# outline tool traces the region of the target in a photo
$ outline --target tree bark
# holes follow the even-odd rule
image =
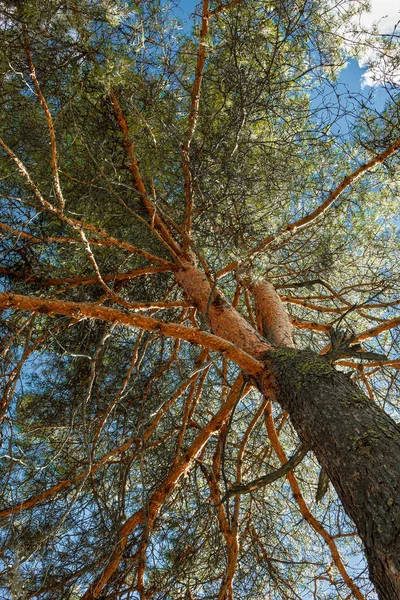
[[[291,420],[302,442],[308,444],[327,473],[337,492],[347,513],[353,519],[364,545],[369,567],[371,581],[375,584],[380,600],[392,600],[400,598],[400,428],[390,417],[372,401],[344,374],[335,370],[323,358],[308,350],[304,351],[286,348],[270,352],[265,366],[269,374],[267,386],[270,390],[270,371],[274,372],[276,385],[275,394],[280,405],[289,412]]]
[[[309,350],[297,350],[292,347],[289,317],[281,308],[272,286],[260,287],[255,291],[255,297],[264,290],[271,302],[258,300],[268,341],[264,338],[233,308],[219,291],[211,287],[205,275],[192,264],[175,273],[177,281],[208,322],[215,335],[171,323],[164,323],[148,317],[91,304],[33,298],[14,294],[0,293],[0,309],[11,308],[36,312],[102,319],[144,329],[179,338],[224,352],[255,380],[264,395],[277,401],[290,414],[291,420],[302,442],[310,447],[328,474],[348,515],[352,518],[363,541],[370,571],[371,581],[375,584],[380,600],[393,600],[400,597],[400,427],[344,374],[335,370],[325,359]],[[113,563],[108,565],[101,579],[102,587],[97,581],[84,597],[97,597],[92,588],[101,589],[117,567],[122,555],[119,551]],[[121,532],[121,539],[125,540],[136,524],[141,522],[136,515],[128,520]],[[166,482],[156,493],[164,497],[170,492]],[[206,440],[209,433],[207,427],[198,438]],[[283,347],[273,349],[271,341]],[[174,483],[183,473],[180,469]],[[212,422],[221,417],[218,412]]]
[[[371,580],[375,584],[380,600],[400,599],[400,428],[387,414],[372,401],[344,374],[337,371],[322,357],[309,350],[297,350],[293,347],[289,317],[271,284],[250,286],[261,314],[267,340],[261,338],[230,305],[220,293],[213,292],[204,275],[193,266],[177,273],[176,278],[190,299],[206,317],[213,332],[236,344],[265,364],[264,374],[258,378],[259,389],[266,395],[273,398],[287,411],[302,442],[310,447],[327,473],[347,513],[352,519],[364,544]],[[271,343],[280,348],[271,351]]]
[[[272,344],[276,347],[294,347],[292,331],[292,324],[285,307],[271,283],[267,281],[258,282],[254,283],[250,281],[248,288],[251,292],[255,301],[257,310],[260,312],[264,337]]]

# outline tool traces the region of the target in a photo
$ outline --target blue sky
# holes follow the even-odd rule
[[[339,82],[344,85],[350,92],[355,93],[362,91],[362,82],[363,76],[366,72],[368,68],[360,66],[357,60],[350,59],[347,66],[340,74]],[[377,86],[373,91],[373,97],[375,106],[378,110],[382,109],[387,96],[385,91],[381,86]],[[365,87],[370,91],[369,85]]]
[[[367,13],[363,13],[362,17],[356,21],[360,28],[371,28],[374,23],[378,24],[379,31],[383,33],[391,33],[400,19],[400,5],[398,0],[370,0],[370,4],[371,10]],[[366,64],[368,57],[366,56],[358,61],[353,59],[349,61],[347,66],[342,72],[340,76],[339,82],[345,86],[351,93],[358,93],[362,91],[371,91],[370,87],[365,85],[366,82],[370,81],[369,74]],[[191,18],[196,7],[199,5],[198,12],[200,11],[200,3],[195,0],[181,0],[177,12],[180,18],[188,23],[189,28],[193,22]],[[384,89],[377,85],[373,92],[373,99],[376,109],[381,111],[387,97]]]

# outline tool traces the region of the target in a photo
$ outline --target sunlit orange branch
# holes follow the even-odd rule
[[[367,390],[368,395],[371,400],[375,401],[375,399],[373,391],[369,381],[365,374],[364,370],[361,366],[358,370],[358,371],[363,382]]]
[[[114,449],[104,456],[98,461],[94,462],[91,466],[90,471],[85,471],[74,477],[63,480],[40,493],[26,500],[4,509],[0,510],[0,518],[16,515],[46,501],[47,499],[52,497],[62,490],[70,486],[78,483],[104,466],[113,458],[119,454],[123,454],[129,450],[133,444],[137,444],[140,448],[140,444],[148,439],[154,431],[155,428],[154,421],[160,422],[158,413],[156,419],[152,421],[150,425],[141,438],[131,438],[127,440],[121,445]],[[148,444],[148,447],[160,444],[159,439],[157,442]],[[165,441],[165,438],[171,437],[169,432],[161,441]],[[133,458],[138,454],[136,453]]]
[[[301,298],[290,296],[280,296],[282,302],[303,306],[312,310],[323,313],[331,313],[342,314],[348,311],[349,307],[353,308],[350,302],[346,302],[344,307],[328,307],[314,304],[309,298]],[[360,307],[354,306],[355,311],[366,319],[371,319],[375,318],[364,311],[367,309],[375,309],[392,307],[400,304],[400,300],[394,300],[394,301],[378,303],[369,303],[364,305],[360,302]]]
[[[27,321],[30,325],[27,334],[27,336],[22,355],[14,369],[9,374],[9,378],[4,387],[0,401],[0,420],[5,419],[6,411],[12,400],[23,367],[25,362],[49,336],[65,328],[67,324],[62,324],[54,328],[52,332],[47,331],[39,337],[29,346],[34,324],[34,319],[32,318]],[[5,349],[2,353],[3,356],[7,351],[7,345]]]
[[[266,548],[256,530],[254,526],[250,524],[249,531],[252,538],[256,543],[259,547],[261,551],[263,560],[266,564],[268,568],[268,571],[273,581],[279,586],[286,588],[289,592],[291,596],[283,595],[282,597],[288,600],[292,597],[293,591],[292,587],[288,583],[280,574],[278,570],[275,566],[269,555]],[[349,600],[349,597],[346,598]]]
[[[245,449],[251,434],[254,428],[264,411],[266,405],[269,401],[268,397],[264,397],[263,401],[250,422],[244,434],[240,443],[238,455],[236,465],[236,478],[235,487],[241,485],[242,481],[243,467],[243,460]],[[240,497],[235,498],[235,502],[240,503]],[[236,511],[236,504],[235,509]]]
[[[103,275],[103,279],[106,281],[128,281],[143,276],[164,272],[170,272],[174,270],[174,267],[154,266],[149,266],[130,270],[126,272]],[[50,278],[41,283],[41,287],[62,286],[66,285],[70,287],[81,285],[89,285],[97,283],[96,277],[84,276],[75,276],[77,277],[65,278]]]
[[[360,333],[355,337],[355,341],[360,341],[370,339],[377,336],[383,332],[388,331],[397,327],[400,325],[400,317],[395,317],[384,322],[372,328]]]
[[[7,336],[6,334],[1,341],[3,343],[0,347],[1,351],[0,354],[0,358],[4,359],[9,352],[13,343],[23,331],[31,322],[34,317],[30,316],[23,321],[22,325],[13,331]]]
[[[174,338],[178,338],[222,353],[235,362],[248,373],[256,376],[262,372],[263,365],[244,351],[238,348],[234,344],[207,332],[196,330],[183,325],[159,321],[153,318],[124,312],[120,310],[106,307],[91,303],[85,303],[56,300],[47,300],[9,293],[0,293],[0,309],[26,310],[43,314],[58,314],[82,319],[87,318],[99,319],[149,331],[153,331],[159,334]]]
[[[127,120],[124,114],[114,91],[109,94],[115,118],[123,137],[123,142],[124,148],[130,160],[129,167],[135,187],[148,214],[152,222],[159,231],[163,239],[173,253],[178,257],[181,253],[181,249],[172,236],[162,220],[157,213],[156,208],[150,200],[145,187],[140,171],[138,162],[135,155],[135,149],[134,144],[131,138],[130,132]]]
[[[63,480],[33,497],[9,507],[0,510],[0,518],[16,515],[23,511],[27,510],[45,501],[64,489],[83,480],[90,473],[94,473],[107,463],[110,459],[119,454],[125,453],[132,445],[140,441],[136,438],[130,438],[121,445],[113,450],[96,462],[91,465],[89,473],[87,470],[74,477]]]
[[[221,429],[216,449],[213,458],[212,471],[210,472],[205,468],[202,469],[207,481],[210,491],[211,498],[215,507],[220,529],[224,539],[227,558],[226,570],[222,580],[218,596],[218,600],[233,600],[233,589],[232,584],[236,569],[238,553],[239,549],[237,524],[229,520],[225,506],[221,502],[221,489],[220,485],[221,473],[221,461],[224,441],[227,429],[227,423],[225,423]]]
[[[107,420],[119,401],[125,390],[131,377],[133,370],[136,365],[138,357],[139,348],[143,335],[143,331],[141,331],[138,336],[134,346],[132,356],[129,367],[126,373],[123,381],[113,400],[108,407],[100,419],[95,432],[92,443],[91,461],[93,462],[94,454],[96,449],[96,445],[105,424]]]
[[[82,224],[82,226],[93,231],[100,236],[104,236],[104,239],[99,239],[89,238],[90,244],[95,246],[116,247],[132,254],[138,254],[148,261],[164,265],[167,269],[172,271],[176,268],[174,264],[166,260],[145,251],[127,242],[119,240],[108,235],[103,231],[88,224]],[[28,240],[33,244],[47,244],[51,243],[62,244],[81,244],[82,240],[78,238],[58,236],[51,236],[44,238],[39,238],[20,230],[11,227],[3,223],[0,223],[0,228],[6,231],[11,235],[20,238]]]
[[[367,367],[375,367],[379,368],[386,367],[392,367],[398,369],[400,368],[400,359],[394,359],[392,360],[372,361],[368,361]],[[354,369],[358,369],[361,363],[354,362],[349,360],[341,359],[336,362],[337,365],[349,367]],[[359,355],[362,357],[362,354]]]
[[[201,367],[209,351],[203,351],[196,362],[198,367],[194,374],[185,382],[179,387],[178,391],[169,402],[169,406],[173,403],[189,388],[189,392],[185,404],[186,408],[182,426],[178,436],[177,446],[175,454],[175,458],[172,463],[172,468],[176,465],[179,460],[182,439],[187,425],[187,410],[191,403],[192,398],[196,388],[196,382],[200,374]],[[146,551],[154,524],[155,516],[151,515],[149,516],[145,510],[144,521],[145,525],[141,542],[139,548],[135,554],[134,559],[138,556],[137,563],[137,582],[136,589],[138,592],[141,600],[146,600],[147,598],[145,587]],[[208,371],[207,366],[203,371],[200,383],[200,391]]]
[[[134,252],[143,253],[138,251],[135,247],[130,245],[129,243],[120,241],[107,234],[104,230],[87,223],[66,216],[61,210],[54,206],[44,198],[40,191],[32,179],[24,164],[14,153],[0,137],[0,145],[17,166],[19,171],[33,191],[43,209],[58,217],[58,218],[66,223],[75,230],[82,233],[85,230],[91,231],[108,241],[109,245],[113,245],[128,250],[131,248],[135,248]],[[157,261],[161,263],[161,259]]]
[[[243,378],[240,374],[231,389],[226,401],[215,415],[199,434],[191,445],[184,453],[178,464],[173,467],[162,484],[149,498],[146,516],[143,509],[136,512],[124,523],[119,533],[119,541],[106,567],[96,581],[92,583],[86,593],[82,596],[81,600],[91,600],[98,597],[104,587],[117,569],[128,541],[128,537],[137,526],[143,523],[145,516],[150,524],[154,521],[166,499],[171,495],[180,479],[187,471],[193,461],[201,451],[212,435],[216,433],[221,428],[228,418],[239,397],[245,396],[251,390],[251,385],[244,384]]]
[[[210,17],[209,10],[209,0],[203,0],[202,7],[202,22],[199,39],[199,47],[197,57],[194,80],[191,93],[191,97],[189,119],[189,125],[185,140],[181,147],[182,155],[182,165],[184,177],[185,189],[185,204],[184,231],[190,235],[192,218],[193,202],[193,187],[192,176],[190,168],[190,155],[189,153],[192,139],[196,128],[199,112],[200,94],[204,68],[206,59],[206,40],[209,29],[209,21]]]
[[[377,154],[371,159],[356,169],[349,175],[344,178],[341,182],[314,211],[303,217],[285,226],[256,245],[247,255],[246,260],[250,260],[265,249],[268,245],[280,236],[289,234],[293,235],[314,223],[319,217],[323,215],[338,198],[358,179],[364,174],[372,169],[377,165],[381,164],[397,152],[400,148],[400,138],[397,138],[387,149],[382,152]],[[219,271],[216,276],[218,278],[233,270],[238,266],[238,262],[236,261],[231,263]]]
[[[39,342],[37,342],[30,347],[29,345],[34,327],[34,316],[32,316],[27,330],[25,342],[21,358],[19,359],[17,364],[9,375],[9,378],[2,391],[2,395],[0,399],[0,421],[5,417],[7,409],[11,402],[24,364],[29,355],[35,350]]]
[[[233,516],[230,523],[227,517],[225,506],[221,502],[221,491],[219,482],[221,463],[221,441],[224,437],[221,432],[220,441],[214,456],[213,473],[213,477],[209,481],[211,496],[216,507],[221,530],[224,536],[226,544],[227,560],[226,572],[221,585],[219,593],[218,600],[233,600],[233,581],[237,565],[239,549],[239,517],[241,500],[240,496],[235,496],[234,505]],[[241,441],[236,466],[236,483],[240,484],[242,477],[242,473],[243,457],[246,445],[251,433],[262,413],[268,400],[266,397],[251,421]]]
[[[310,525],[325,541],[331,553],[333,561],[346,584],[358,600],[365,600],[365,597],[348,573],[343,563],[334,540],[318,520],[313,516],[306,503],[301,493],[296,477],[292,471],[287,476],[295,500],[303,517]],[[272,404],[270,401],[265,408],[265,421],[268,434],[272,445],[282,465],[288,461],[286,454],[281,444],[275,428],[272,412]]]
[[[295,328],[300,329],[314,331],[319,331],[328,334],[331,328],[330,324],[314,322],[309,321],[302,319],[297,318],[293,316],[290,316],[291,323]]]
[[[282,302],[303,306],[312,310],[324,313],[342,313],[348,310],[348,306],[342,307],[327,307],[319,305],[315,305],[307,299],[305,299],[289,296],[284,296],[280,296]]]
[[[374,327],[367,330],[356,335],[352,341],[354,343],[370,339],[379,335],[384,332],[397,328],[400,324],[400,317],[395,317],[384,322]],[[324,355],[330,350],[331,346],[330,344],[321,349],[321,354]],[[392,363],[397,361],[382,361],[376,364],[382,365]],[[346,361],[340,361],[340,364],[346,364]],[[370,366],[375,363],[369,361]],[[360,358],[362,358],[362,352],[360,352]]]
[[[294,222],[289,224],[278,232],[266,238],[251,251],[250,256],[252,257],[261,251],[269,244],[280,235],[290,233],[295,233],[310,225],[326,212],[331,205],[342,195],[345,190],[364,174],[372,169],[377,165],[382,163],[396,153],[400,148],[400,138],[397,138],[387,149],[382,152],[377,154],[368,161],[356,169],[349,175],[345,177],[342,181],[315,210]]]
[[[133,444],[137,444],[138,448],[132,459],[136,457],[139,450],[150,438],[159,424],[162,418],[171,407],[182,395],[191,384],[200,376],[200,372],[196,372],[182,383],[168,401],[163,404],[155,414],[143,433],[140,438],[130,438],[121,445],[110,452],[97,461],[93,462],[89,470],[87,470],[74,477],[66,479],[49,488],[36,496],[0,511],[0,518],[18,514],[23,511],[31,508],[55,495],[63,489],[72,485],[78,483],[101,468],[108,463],[110,459],[119,454],[125,453]],[[130,375],[130,370],[129,370],[121,388],[123,390]],[[104,421],[104,416],[97,431],[99,432]]]
[[[202,368],[206,360],[209,355],[208,350],[203,350],[198,358],[195,365],[197,369],[202,369],[202,374],[196,390],[196,385],[197,381],[194,381],[191,386],[186,400],[181,424],[177,439],[175,458],[173,462],[173,466],[179,462],[183,446],[184,437],[191,417],[200,398],[204,383],[211,365],[205,366]]]
[[[30,75],[40,102],[46,117],[47,125],[50,137],[51,153],[51,161],[55,193],[58,200],[60,209],[63,210],[65,205],[65,201],[62,192],[59,177],[58,159],[56,138],[52,116],[47,104],[46,100],[41,90],[36,74],[29,43],[28,30],[26,24],[23,24],[22,27],[24,39],[25,51],[29,67]]]

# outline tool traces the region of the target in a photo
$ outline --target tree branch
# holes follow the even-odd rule
[[[280,236],[287,234],[295,234],[314,223],[317,219],[325,213],[328,209],[344,192],[347,188],[365,173],[369,171],[377,165],[382,163],[394,154],[400,149],[400,138],[397,138],[387,149],[380,153],[375,155],[373,158],[356,169],[349,175],[345,177],[342,181],[315,210],[303,217],[285,226],[256,245],[248,254],[243,262],[253,258],[267,247],[271,243]],[[216,276],[218,278],[235,269],[240,264],[236,261],[231,263],[219,271]]]
[[[293,470],[302,460],[309,450],[308,445],[301,444],[290,459],[278,469],[246,484],[232,487],[227,493],[221,501],[221,503],[225,502],[229,498],[238,494],[246,494],[266,486],[283,477]]]
[[[153,318],[124,312],[120,310],[106,307],[91,303],[41,299],[9,293],[0,293],[0,309],[9,309],[24,310],[46,314],[58,314],[78,318],[91,318],[104,320],[154,332],[174,338],[178,338],[223,353],[248,373],[254,376],[260,375],[264,365],[230,342],[220,338],[213,334],[193,329],[183,325],[159,321]]]

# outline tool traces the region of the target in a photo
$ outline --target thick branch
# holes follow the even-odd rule
[[[248,373],[257,376],[262,372],[262,364],[244,351],[238,348],[232,343],[207,332],[199,331],[179,324],[162,322],[150,317],[128,313],[115,309],[102,306],[97,304],[43,299],[9,293],[0,293],[0,309],[9,309],[24,310],[46,314],[59,314],[76,318],[94,318],[155,332],[170,337],[182,339],[191,343],[197,344],[222,353],[235,362]]]
[[[219,290],[212,288],[205,274],[191,264],[186,264],[185,268],[176,272],[174,276],[185,292],[188,298],[199,310],[206,319],[212,331],[222,338],[228,340],[249,354],[255,357],[261,357],[263,353],[271,349],[271,345],[233,308]]]
[[[263,334],[268,341],[275,346],[280,347],[294,347],[292,332],[292,325],[287,311],[280,299],[272,284],[266,281],[255,283],[249,282],[248,287],[254,298],[257,310],[260,312],[263,326]]]
[[[293,495],[303,517],[310,525],[323,539],[329,548],[333,561],[346,584],[358,600],[365,600],[364,596],[358,587],[348,573],[344,565],[335,542],[333,538],[317,519],[314,516],[309,509],[301,493],[296,477],[293,472],[288,471],[287,477],[292,490]],[[278,437],[275,427],[272,414],[272,407],[271,403],[267,407],[265,413],[265,418],[266,426],[271,443],[283,467],[288,461],[287,457]]]
[[[280,235],[288,233],[294,233],[303,229],[311,224],[324,214],[328,209],[343,193],[346,189],[365,173],[369,171],[377,165],[381,164],[400,149],[400,138],[397,138],[388,148],[360,166],[349,175],[345,177],[342,181],[328,196],[314,211],[281,229],[280,231],[266,238],[251,251],[251,256],[254,256],[262,250]]]
[[[220,409],[185,452],[178,464],[171,469],[161,486],[150,496],[146,512],[142,509],[133,514],[124,524],[120,531],[119,542],[107,566],[99,577],[89,588],[80,600],[90,600],[97,598],[118,567],[128,540],[128,537],[136,527],[142,523],[145,517],[151,524],[158,514],[164,502],[171,494],[181,478],[201,451],[212,435],[221,428],[228,418],[239,397],[245,395],[251,387],[244,384],[243,378],[240,374],[231,389],[226,401]]]
[[[400,325],[400,317],[396,317],[386,321],[355,336],[355,341],[360,341],[369,339],[377,336],[381,333],[395,328]]]

